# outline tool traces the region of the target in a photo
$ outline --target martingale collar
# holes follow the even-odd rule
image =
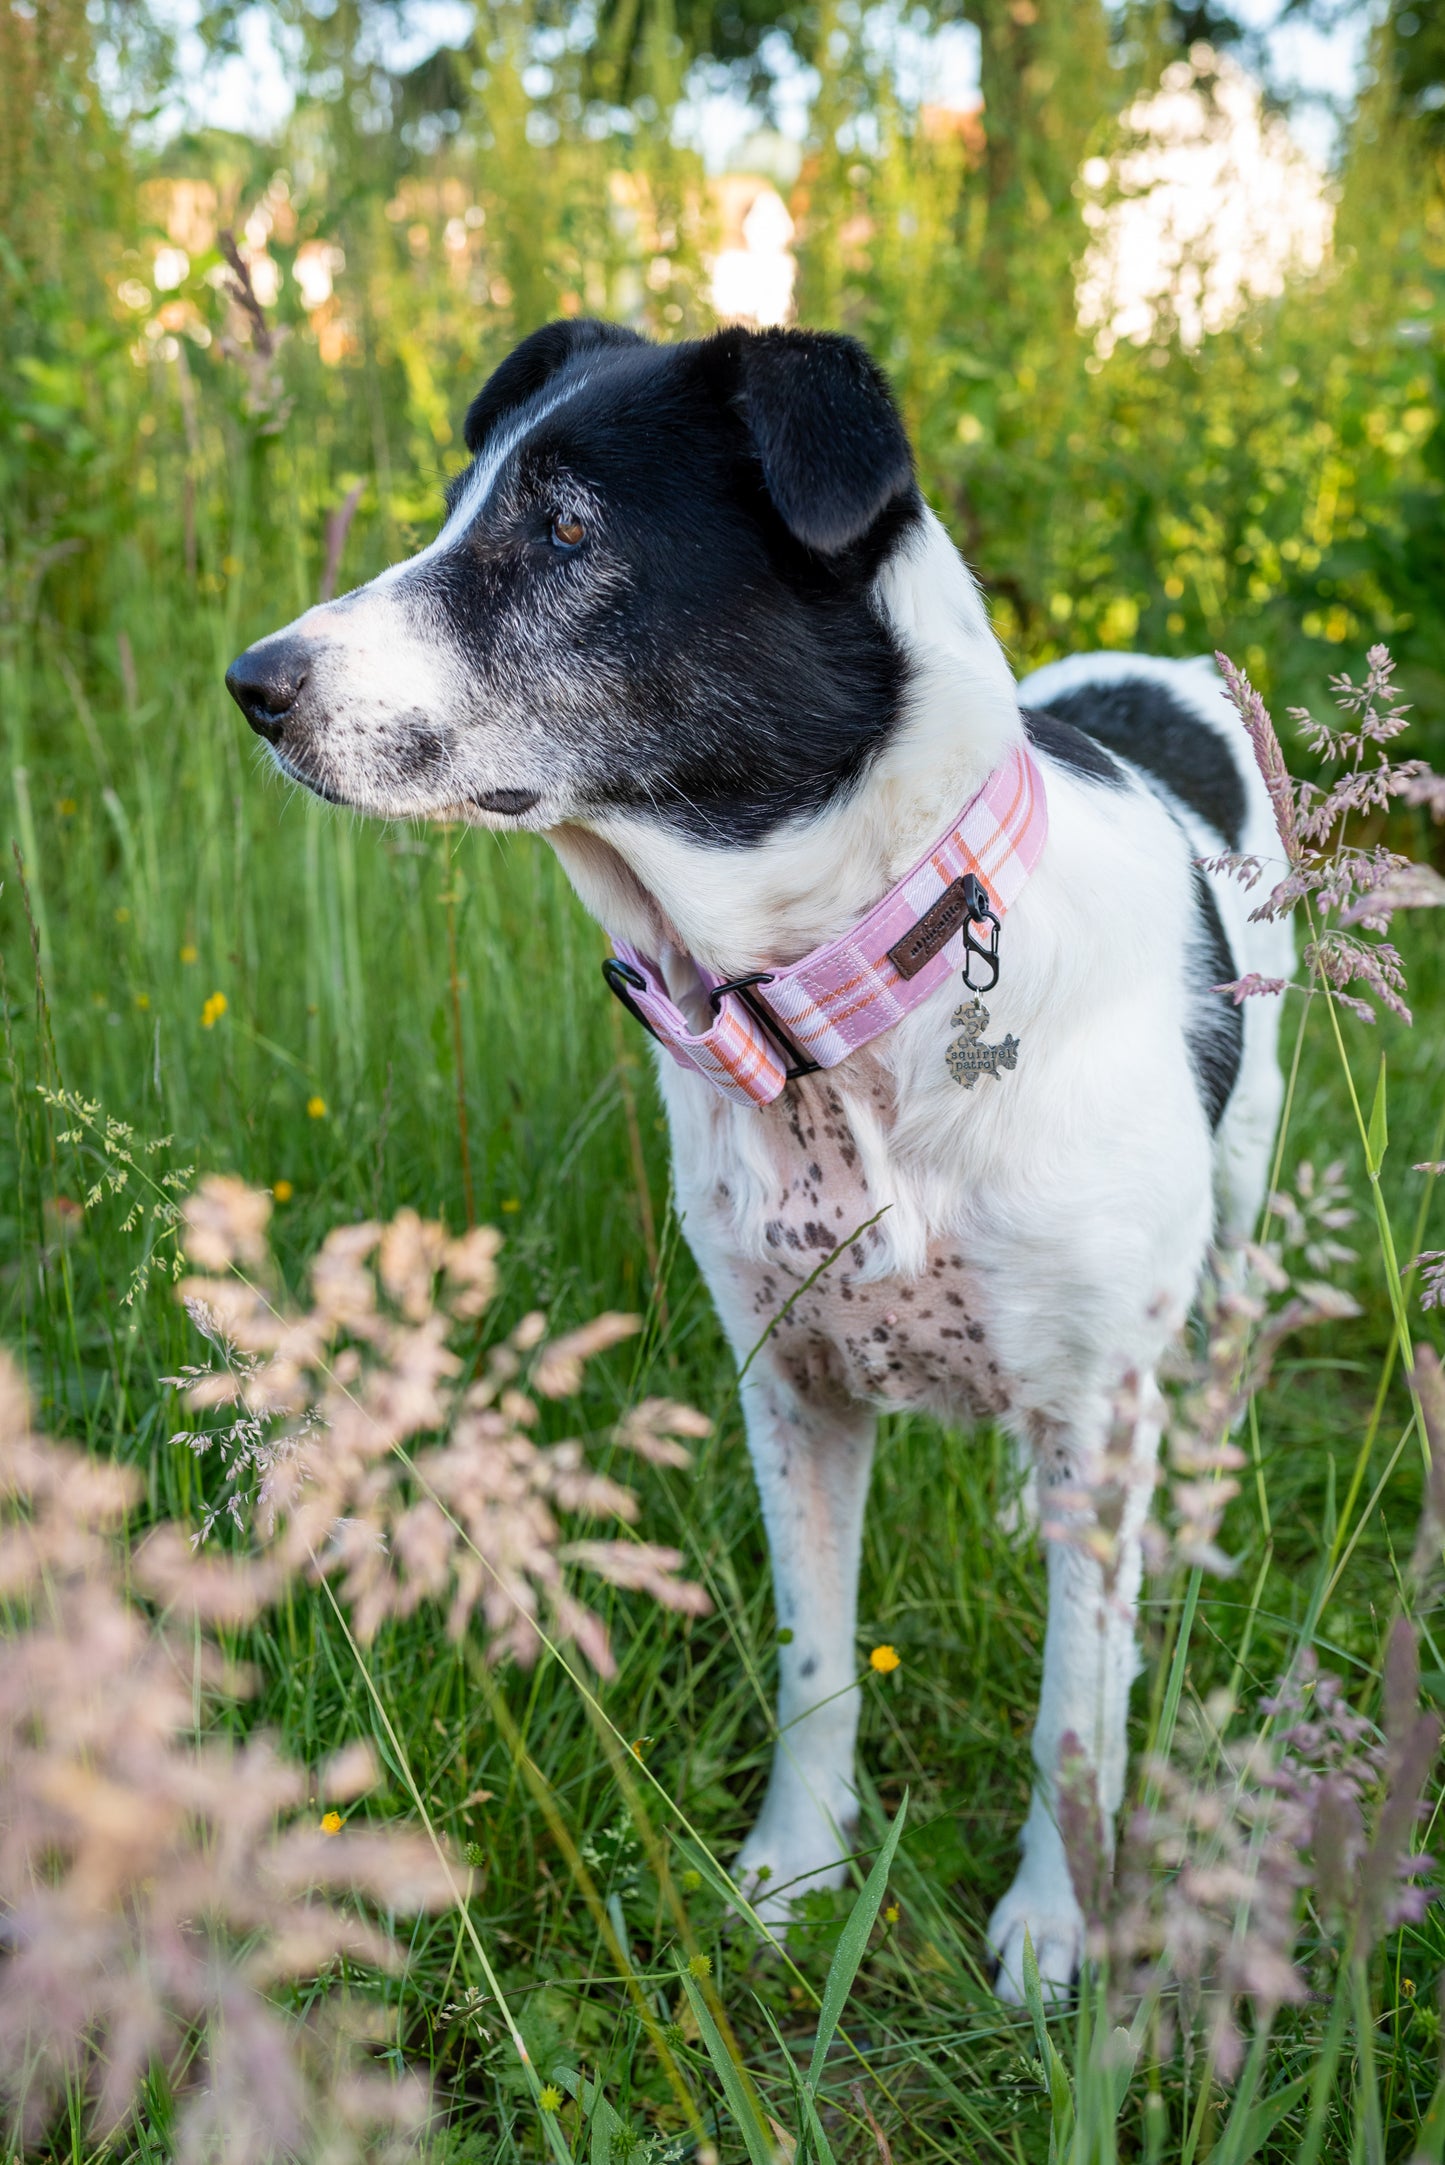
[[[1019,743],[965,807],[948,831],[856,926],[789,966],[725,981],[698,967],[716,1019],[705,1032],[695,1033],[667,992],[657,964],[620,939],[602,970],[612,991],[681,1066],[695,1069],[730,1101],[762,1108],[775,1100],[792,1077],[836,1065],[922,1004],[970,954],[995,960],[999,921],[1014,902],[1041,853],[1049,825],[1043,778],[1026,746]],[[993,947],[984,948],[968,929],[988,917],[993,921]]]

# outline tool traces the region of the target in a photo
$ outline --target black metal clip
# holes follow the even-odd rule
[[[661,1042],[652,1024],[632,996],[633,991],[646,990],[646,980],[634,967],[613,955],[602,962],[601,967],[606,984],[628,1012],[639,1022],[649,1035]]]
[[[709,1001],[714,1016],[718,1013],[723,995],[732,994],[739,998],[759,1025],[783,1053],[787,1079],[791,1081],[801,1076],[820,1071],[820,1064],[806,1058],[789,1038],[776,1018],[763,1002],[749,995],[752,988],[772,982],[773,972],[752,972],[710,988]]]
[[[999,918],[991,906],[987,890],[977,876],[971,873],[964,876],[963,884],[966,921],[963,930],[965,953],[962,975],[965,986],[973,993],[991,991],[998,982],[999,974],[998,946],[1001,927]],[[986,982],[976,985],[970,975],[972,956],[977,956],[990,966],[992,974]],[[972,924],[988,924],[992,927],[987,946],[975,938],[971,929]]]

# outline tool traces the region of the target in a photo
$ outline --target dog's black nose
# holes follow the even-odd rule
[[[306,680],[309,656],[307,648],[301,640],[273,638],[261,641],[238,657],[226,674],[226,687],[252,727],[272,745],[281,742],[284,726]]]

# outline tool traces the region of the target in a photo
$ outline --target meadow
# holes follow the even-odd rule
[[[250,1689],[195,1684],[194,1731],[235,1743],[265,1731],[306,1775],[303,1816],[328,1804],[316,1770],[361,1739],[381,1768],[356,1820],[426,1822],[467,1869],[465,1902],[423,1913],[361,1901],[401,1943],[392,1971],[341,1955],[277,1994],[299,2021],[333,1996],[386,2013],[372,2063],[429,2077],[423,2153],[451,2161],[764,2160],[1437,2160],[1445,2156],[1439,1908],[1369,1931],[1312,1868],[1289,1897],[1299,2003],[1245,1992],[1245,2068],[1220,2073],[1204,2002],[1161,1984],[1139,2025],[1091,1972],[1075,2006],[1018,2017],[992,1997],[982,1924],[1013,1872],[1044,1619],[1038,1537],[1004,1531],[1017,1475],[1001,1437],[885,1420],[865,1549],[859,1650],[864,1784],[858,1887],[907,1806],[883,1884],[808,1899],[784,1954],[731,1911],[724,1870],[759,1801],[770,1753],[775,1626],[731,1363],[671,1204],[664,1130],[644,1046],[601,985],[603,940],[538,842],[359,822],[280,786],[223,692],[227,661],[332,584],[358,584],[430,531],[468,395],[516,335],[579,298],[674,336],[706,324],[707,207],[696,169],[653,128],[600,140],[569,118],[566,50],[545,94],[525,91],[520,13],[491,22],[481,127],[410,139],[399,92],[390,132],[351,136],[342,106],[303,102],[281,149],[196,134],[156,154],[72,93],[87,64],[79,10],[28,93],[69,115],[69,151],[9,118],[0,414],[5,1124],[0,1129],[0,1335],[28,1374],[37,1426],[138,1475],[125,1552],[157,1521],[194,1532],[227,1494],[223,1454],[172,1379],[214,1355],[175,1296],[178,1197],[215,1172],[268,1191],[280,1284],[295,1290],[331,1228],[402,1211],[502,1234],[487,1345],[539,1309],[562,1331],[614,1309],[642,1320],[541,1423],[638,1491],[641,1538],[674,1546],[711,1609],[684,1616],[603,1584],[615,1676],[554,1639],[531,1667],[487,1661],[484,1627],[453,1639],[435,1601],[361,1639],[335,1589],[298,1575],[250,1622],[216,1627]],[[823,80],[836,105],[793,197],[803,313],[860,330],[897,372],[930,496],[978,564],[1018,667],[1091,643],[1230,652],[1267,694],[1297,773],[1319,771],[1284,708],[1330,712],[1327,678],[1387,639],[1413,716],[1398,755],[1445,758],[1437,545],[1441,522],[1439,155],[1365,119],[1347,155],[1334,267],[1190,350],[1169,333],[1102,364],[1071,320],[1067,235],[1010,271],[1006,241],[1028,204],[897,114],[855,53]],[[1385,1650],[1397,1616],[1414,1624],[1424,1708],[1445,1707],[1437,1551],[1412,1565],[1429,1456],[1401,1345],[1441,1341],[1411,1259],[1445,1243],[1430,1165],[1445,1157],[1445,952],[1435,912],[1397,918],[1414,1024],[1290,996],[1281,1188],[1335,1176],[1354,1217],[1290,1262],[1358,1305],[1284,1339],[1239,1432],[1248,1460],[1221,1526],[1228,1576],[1174,1559],[1149,1582],[1136,1710],[1138,1795],[1158,1806],[1160,1753],[1203,1793],[1255,1784],[1247,1741],[1280,1677],[1332,1673],[1373,1739],[1386,1715]],[[203,181],[237,230],[269,203],[262,240],[285,266],[317,234],[344,252],[328,302],[308,312],[289,278],[261,336],[231,295],[215,230],[169,286],[155,276],[180,181]],[[99,2134],[74,2069],[34,2155],[168,2158],[199,2039],[144,2076],[137,2113]],[[628,1409],[659,1395],[710,1417],[689,1469],[624,1461],[607,1438]],[[1396,806],[1360,834],[1441,861],[1428,813]],[[1063,219],[1092,126],[1034,176]],[[837,146],[838,113],[873,101],[874,147]],[[239,1556],[251,1531],[223,1517],[209,1547]],[[1438,1768],[1415,1845],[1438,1842]],[[833,2030],[806,2102],[821,2001]],[[1374,1829],[1391,1768],[1359,1789]],[[1389,245],[1358,247],[1363,200]],[[9,1594],[16,1632],[43,1602]]]

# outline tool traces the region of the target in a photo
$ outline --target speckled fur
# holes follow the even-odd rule
[[[734,1273],[734,1301],[749,1311],[756,1337],[772,1326],[769,1355],[781,1376],[801,1395],[889,1408],[927,1409],[953,1422],[975,1423],[1008,1411],[1008,1393],[988,1344],[986,1287],[953,1238],[934,1243],[918,1280],[868,1275],[885,1243],[873,1198],[843,1100],[827,1077],[806,1077],[789,1085],[767,1134],[777,1173],[772,1214],[763,1221],[764,1258],[740,1262]],[[723,1178],[698,1210],[709,1221],[702,1241],[709,1248],[726,1240],[735,1224],[734,1198]],[[886,1125],[892,1125],[893,1088],[884,1070],[864,1054],[850,1066],[874,1071],[869,1100]]]

